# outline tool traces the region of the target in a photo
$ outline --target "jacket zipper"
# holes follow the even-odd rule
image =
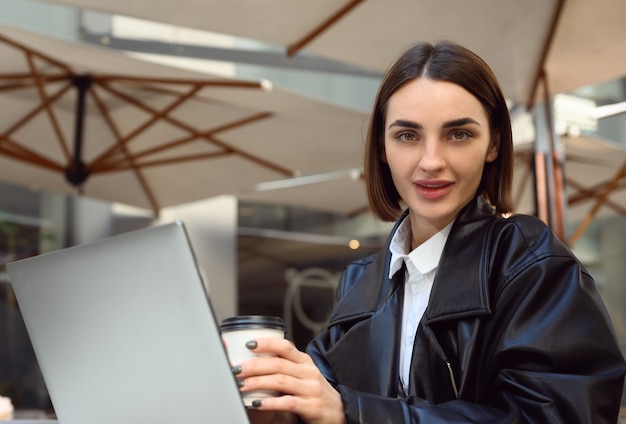
[[[446,360],[446,364],[448,371],[450,379],[455,396],[456,399],[459,399],[459,395],[452,368],[450,361]]]

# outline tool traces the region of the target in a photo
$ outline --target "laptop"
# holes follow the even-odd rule
[[[224,423],[248,423],[248,419],[222,343],[217,323],[182,221],[144,229],[10,263],[7,270],[58,419],[59,424],[136,424],[140,423],[195,424],[203,422]]]

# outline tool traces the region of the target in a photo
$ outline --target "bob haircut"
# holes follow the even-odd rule
[[[384,78],[377,94],[370,119],[365,148],[364,175],[369,202],[374,214],[384,221],[396,221],[403,212],[402,200],[393,183],[389,166],[383,161],[384,153],[385,122],[388,102],[391,96],[407,83],[420,77],[457,84],[473,95],[483,106],[489,119],[491,140],[498,148],[498,157],[492,162],[486,163],[477,193],[483,196],[501,215],[512,211],[511,190],[513,174],[513,145],[510,118],[505,99],[495,75],[486,63],[478,56],[469,50],[452,42],[444,41],[433,45],[429,43],[418,43],[408,49],[390,68]]]

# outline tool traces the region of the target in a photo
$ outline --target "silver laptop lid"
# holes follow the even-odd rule
[[[107,239],[41,255],[8,264],[7,269],[56,413],[60,424],[134,424],[141,423],[196,424],[202,422],[229,423],[247,423],[247,416],[224,350],[216,321],[182,223],[176,222],[120,235]]]

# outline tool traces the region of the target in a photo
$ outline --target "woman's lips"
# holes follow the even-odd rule
[[[434,200],[442,197],[448,194],[452,189],[454,183],[449,181],[441,181],[420,180],[420,181],[413,182],[418,194],[422,197],[430,200]]]

